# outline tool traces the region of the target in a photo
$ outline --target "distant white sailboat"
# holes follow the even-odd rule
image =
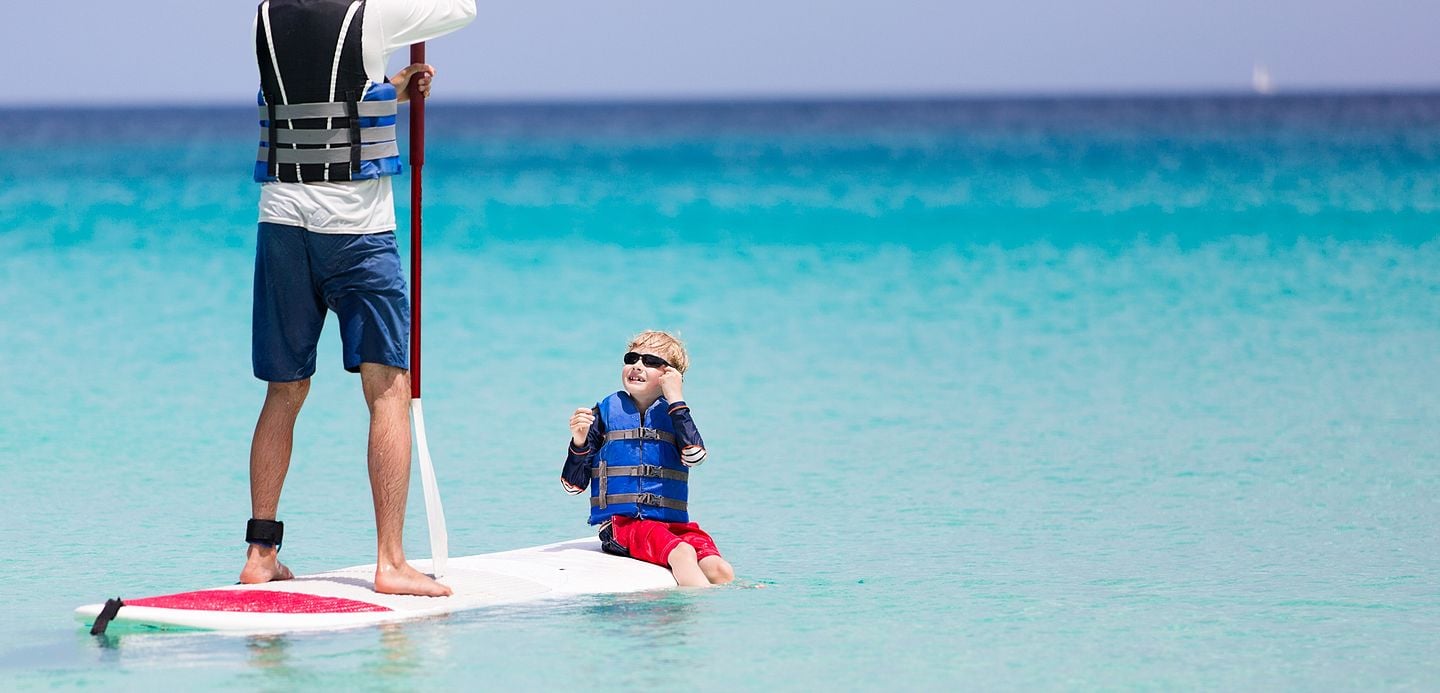
[[[1270,73],[1268,69],[1264,64],[1257,63],[1253,65],[1252,74],[1252,87],[1255,93],[1262,95],[1270,95],[1274,93],[1274,87]]]

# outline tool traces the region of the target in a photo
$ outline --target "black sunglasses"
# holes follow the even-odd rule
[[[633,365],[638,361],[648,368],[674,367],[661,357],[649,354],[641,354],[634,352],[629,352],[624,355],[623,360],[626,365]]]

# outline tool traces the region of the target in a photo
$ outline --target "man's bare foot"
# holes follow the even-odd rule
[[[398,566],[389,568],[377,568],[375,579],[375,592],[390,594],[428,596],[451,596],[452,589],[415,569],[407,563],[403,563]]]
[[[293,573],[284,565],[278,561],[278,550],[251,544],[247,551],[247,561],[238,580],[243,584],[255,584],[278,580],[287,580],[293,578]]]

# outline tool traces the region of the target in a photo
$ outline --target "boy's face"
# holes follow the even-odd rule
[[[622,382],[626,392],[639,401],[652,402],[661,396],[661,385],[659,379],[663,368],[645,364],[647,360],[653,361],[656,357],[662,361],[666,358],[648,347],[637,347],[632,351],[627,353],[627,357],[631,354],[642,356],[633,363],[624,363],[622,367]],[[646,356],[653,357],[646,360]]]

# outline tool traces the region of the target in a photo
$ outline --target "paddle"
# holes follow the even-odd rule
[[[411,242],[411,307],[412,311],[411,354],[412,416],[419,455],[421,476],[431,545],[433,574],[437,579],[445,572],[448,559],[448,541],[443,510],[426,437],[421,399],[421,288],[422,170],[424,162],[424,129],[425,97],[421,94],[417,78],[411,80],[410,87]],[[410,64],[425,63],[425,44],[421,42],[410,46]]]

